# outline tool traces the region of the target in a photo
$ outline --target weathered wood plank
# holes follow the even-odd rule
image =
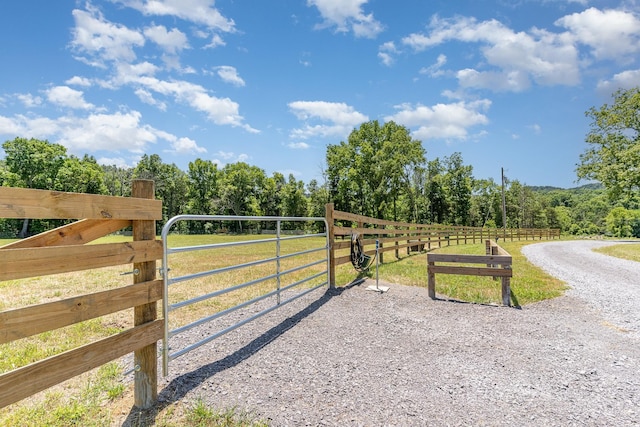
[[[161,259],[163,251],[161,240],[152,241],[130,242],[93,245],[78,245],[59,247],[12,249],[2,250],[3,261],[0,265],[0,281],[91,269],[117,265]]]
[[[453,274],[462,275],[485,276],[512,277],[512,269],[508,268],[494,268],[478,267],[456,266],[441,266],[429,265],[428,271],[435,274]]]
[[[4,407],[44,390],[52,386],[123,356],[137,349],[158,341],[163,337],[164,323],[161,319],[157,321],[136,327],[118,334],[17,369],[0,375],[0,407]]]
[[[92,219],[84,219],[25,239],[16,241],[1,247],[0,249],[9,249],[54,246],[81,245],[92,241],[109,234],[127,227],[131,225],[131,220],[121,219],[112,220]]]
[[[38,305],[0,312],[0,344],[27,337],[119,311],[139,305],[159,301],[162,297],[164,283],[160,280],[156,280],[127,286]]]
[[[160,200],[73,193],[10,187],[0,187],[0,218],[61,219],[124,219],[157,220],[162,219],[162,209]]]
[[[429,253],[427,256],[429,261],[437,262],[460,263],[481,264],[504,265],[512,265],[512,257],[505,255],[473,255],[451,254]]]

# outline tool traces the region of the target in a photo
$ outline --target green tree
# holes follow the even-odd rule
[[[499,189],[494,181],[491,179],[473,179],[470,217],[472,226],[483,227],[491,220],[494,225],[495,221],[492,215],[492,201],[499,193]]]
[[[155,154],[149,155],[144,154],[135,168],[133,174],[133,179],[150,179],[154,181],[156,198],[162,200],[163,216],[163,221],[156,222],[159,232],[166,221],[174,216],[184,213],[187,202],[187,195],[188,179],[186,173],[181,170],[174,164],[167,164],[163,162],[159,155]]]
[[[102,165],[104,181],[108,194],[112,196],[127,197],[131,196],[131,183],[133,175],[133,168],[127,167],[121,167],[114,165]]]
[[[214,214],[214,201],[218,198],[219,174],[216,164],[209,160],[203,160],[199,158],[194,161],[189,163],[187,174],[188,183],[187,196],[188,199],[186,211],[191,214],[202,215],[209,215]]]
[[[221,170],[219,206],[223,214],[230,215],[261,215],[260,205],[260,201],[266,180],[265,172],[261,169],[255,166],[251,166],[244,162],[236,162],[238,163],[228,164]],[[243,232],[242,222],[238,221],[238,231]]]
[[[620,206],[612,209],[608,214],[605,219],[607,227],[607,231],[612,235],[616,237],[640,237],[640,210],[629,210]]]
[[[292,217],[302,217],[307,216],[308,202],[304,189],[304,182],[296,180],[294,176],[290,174],[287,182],[282,191],[282,199],[281,203],[283,216]],[[295,223],[287,224],[285,225],[289,228],[301,227],[305,224]]]
[[[381,219],[388,210],[392,217],[397,218],[398,210],[397,204],[400,196],[408,190],[410,185],[410,173],[425,162],[424,151],[421,142],[411,138],[408,129],[391,121],[380,126],[378,120],[362,123],[358,129],[354,129],[349,136],[347,142],[341,142],[337,145],[329,145],[327,151],[327,173],[330,194],[336,205],[336,209],[349,211]]]
[[[67,158],[66,148],[59,144],[54,144],[44,140],[16,138],[14,140],[6,141],[2,146],[5,152],[5,161],[8,171],[14,174],[18,179],[15,185],[27,188],[44,189],[53,189],[55,184],[57,174]]]
[[[94,157],[86,155],[81,159],[72,155],[65,159],[56,176],[53,189],[57,190],[81,193],[98,194],[108,194],[108,190],[105,184],[104,173],[103,169],[96,161]]]
[[[640,188],[640,87],[626,90],[621,89],[614,93],[614,101],[612,105],[605,104],[599,109],[593,107],[585,113],[592,121],[590,130],[586,137],[588,148],[580,157],[580,162],[577,168],[577,174],[580,179],[590,179],[600,181],[606,188],[611,199],[637,197],[637,193]]]
[[[446,171],[444,178],[444,184],[446,187],[448,194],[450,211],[449,216],[451,224],[456,225],[470,225],[471,207],[472,183],[473,179],[472,174],[472,167],[463,165],[462,157],[460,153],[455,153],[444,159]]]
[[[449,207],[447,199],[448,199],[444,183],[444,168],[438,157],[435,160],[429,161],[427,168],[427,174],[428,182],[426,192],[426,197],[429,202],[429,222],[439,224],[443,224],[447,218],[447,214]]]
[[[38,189],[54,189],[58,173],[67,158],[66,149],[63,145],[50,143],[44,140],[16,138],[5,142],[2,146],[5,152],[5,160],[6,170],[2,181],[15,186]],[[25,218],[18,234],[20,238],[26,237],[29,231],[30,218]],[[42,231],[38,228],[37,232]]]

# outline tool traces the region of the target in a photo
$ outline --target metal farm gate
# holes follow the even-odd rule
[[[329,283],[329,251],[328,226],[326,219],[321,217],[221,216],[217,215],[181,215],[170,219],[163,228],[161,236],[164,250],[161,271],[164,284],[163,312],[164,322],[164,337],[162,346],[163,364],[163,375],[168,375],[168,366],[170,361],[215,339]],[[275,237],[252,238],[246,241],[247,236],[226,242],[204,243],[193,246],[170,247],[168,240],[173,226],[184,221],[197,221],[210,224],[223,221],[246,222],[257,222],[275,224],[275,230],[269,230]],[[226,315],[264,300],[257,313],[250,313],[241,320],[224,323],[218,329],[196,342],[192,342],[180,349],[169,348],[170,338],[196,327],[216,321],[223,322]],[[282,223],[301,225],[323,222],[324,232],[315,234],[302,232],[292,235],[284,235]],[[216,308],[217,299],[223,298],[234,292],[250,292],[257,288],[255,296],[234,305]],[[193,311],[197,316],[172,329],[170,323],[180,309]],[[198,312],[194,307],[204,305]],[[274,303],[269,303],[268,298],[274,299]],[[190,267],[198,267],[194,272]],[[319,238],[323,238],[320,246]]]

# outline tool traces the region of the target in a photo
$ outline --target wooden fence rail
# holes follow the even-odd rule
[[[379,241],[379,262],[384,262],[384,253],[393,251],[398,259],[401,250],[405,250],[407,254],[414,252],[420,252],[451,245],[479,243],[488,239],[495,240],[536,240],[560,238],[560,229],[506,229],[428,224],[418,224],[388,221],[335,210],[332,203],[326,205],[326,217],[329,225],[330,255],[330,284],[335,287],[335,267],[351,261],[349,250],[351,243],[349,237],[354,233],[360,234],[367,254],[372,256],[375,252],[375,242]]]
[[[486,240],[486,255],[469,255],[449,254],[427,253],[428,277],[428,288],[429,298],[436,299],[435,287],[436,285],[435,274],[450,274],[480,276],[491,276],[495,279],[500,278],[502,286],[502,302],[504,306],[510,306],[511,293],[510,290],[510,279],[512,276],[512,256],[492,240]],[[481,264],[486,265],[483,267],[455,265],[457,264]],[[436,263],[447,263],[447,265],[436,265]]]
[[[155,279],[155,261],[162,258],[162,243],[155,239],[155,221],[162,218],[162,203],[154,198],[153,181],[139,180],[133,182],[132,197],[127,198],[5,187],[0,187],[0,217],[18,219],[83,219],[50,231],[1,247],[0,281],[26,278],[119,265],[132,264],[131,270],[147,266],[147,274],[137,274],[132,285],[42,304],[8,310],[0,312],[0,345],[133,307],[134,327],[111,336],[4,373],[0,375],[0,407],[3,407],[99,366],[133,352],[136,366],[134,400],[137,407],[148,408],[155,402],[157,395],[157,377],[156,344],[163,336],[164,322],[155,316],[155,306],[162,297],[162,281]],[[84,245],[96,239],[129,226],[133,228],[134,242]]]

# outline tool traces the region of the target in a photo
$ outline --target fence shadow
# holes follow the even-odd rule
[[[342,294],[342,292],[362,283],[363,280],[356,280],[343,287],[329,288],[321,297],[299,312],[276,325],[241,348],[223,358],[207,364],[173,379],[158,395],[157,403],[151,408],[144,410],[133,406],[127,417],[123,422],[122,426],[155,426],[156,418],[162,410],[185,397],[187,393],[198,387],[204,382],[220,372],[236,366],[249,358],[291,329],[304,319],[316,311],[333,298]]]
[[[458,304],[471,305],[475,305],[496,308],[510,308],[514,309],[523,310],[519,303],[516,296],[512,290],[511,295],[512,304],[510,307],[506,307],[501,304],[495,303],[485,303],[473,302],[455,299],[447,297],[441,297],[437,296],[431,301],[440,302],[444,302]]]

